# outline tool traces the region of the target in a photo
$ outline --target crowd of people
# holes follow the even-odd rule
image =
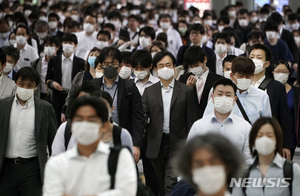
[[[0,6],[0,195],[48,196],[103,195],[158,195],[240,196],[275,195],[286,196],[300,194],[300,166],[292,162],[296,148],[300,146],[299,118],[300,108],[300,72],[298,68],[300,61],[300,6],[297,11],[285,5],[281,14],[271,5],[267,4],[255,11],[246,9],[241,2],[226,7],[218,13],[214,10],[201,11],[194,7],[183,9],[184,5],[122,0],[117,2],[107,1],[92,3],[85,1],[81,3],[61,2],[43,0],[39,7],[25,0],[21,5],[19,1],[3,1]],[[251,179],[247,186],[237,183]],[[139,175],[145,176],[143,182]]]

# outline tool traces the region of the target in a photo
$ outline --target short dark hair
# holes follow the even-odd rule
[[[277,24],[279,24],[283,22],[283,18],[282,18],[281,14],[277,13],[279,12],[274,12],[269,16],[269,20],[270,19],[274,21],[276,21]]]
[[[204,25],[199,24],[195,24],[191,25],[191,26],[189,30],[189,35],[192,30],[194,31],[198,31],[202,34],[206,33],[205,32],[205,30],[203,26]]]
[[[271,52],[267,46],[262,44],[255,44],[251,46],[248,51],[248,56],[249,56],[252,50],[256,49],[260,49],[264,51],[265,53],[266,61],[270,61],[271,59]]]
[[[113,100],[109,93],[105,91],[101,91],[100,97],[106,100],[109,104],[110,108],[113,106]]]
[[[227,62],[233,63],[231,62],[238,56],[234,55],[228,55],[223,59],[222,63],[222,67],[224,67],[224,64]]]
[[[158,23],[160,23],[160,20],[164,18],[169,18],[172,24],[172,18],[170,14],[162,14],[159,16]]]
[[[281,154],[282,150],[283,140],[283,135],[282,130],[279,123],[275,118],[267,117],[260,117],[252,126],[252,128],[249,134],[249,145],[250,151],[253,157],[254,157],[257,155],[257,151],[254,149],[255,145],[255,141],[258,133],[262,126],[266,124],[272,125],[276,139],[276,147],[275,151],[280,154]]]
[[[244,160],[240,150],[228,139],[220,134],[212,133],[208,133],[208,134],[197,136],[193,138],[184,145],[182,149],[178,155],[175,163],[177,167],[178,171],[182,176],[184,180],[196,190],[198,190],[197,185],[193,182],[192,173],[192,159],[195,152],[200,149],[205,149],[209,151],[221,159],[226,171],[228,171],[227,180],[228,185],[232,178],[240,177],[241,171],[243,168],[243,164]]]
[[[240,73],[240,72],[246,75],[253,75],[255,70],[255,65],[252,60],[246,57],[241,56],[237,56],[232,62],[231,72],[234,74],[236,73]]]
[[[278,60],[274,65],[274,69],[280,64],[281,64],[285,65],[288,70],[289,70],[289,65],[287,61],[285,60]]]
[[[127,65],[127,63],[130,64],[131,64],[131,60],[132,52],[124,51],[125,52],[121,52],[122,56],[122,62],[126,63]]]
[[[236,94],[237,88],[235,84],[234,85],[233,81],[227,78],[222,78],[218,80],[214,83],[213,88],[213,92],[215,92],[216,87],[220,85],[229,86],[231,86],[233,88],[234,94],[235,96]]]
[[[219,24],[221,21],[225,24],[229,25],[230,24],[230,20],[228,16],[225,16],[224,15],[220,16],[221,17],[217,20],[217,24]]]
[[[30,33],[29,28],[26,26],[22,24],[21,24],[17,26],[15,30],[15,34],[19,28],[24,28],[26,30],[26,34],[29,35]]]
[[[59,18],[58,14],[54,13],[50,13],[48,16],[48,20],[53,17],[55,17],[57,20],[58,22],[60,18]]]
[[[48,28],[48,23],[46,21],[42,20],[38,20],[35,24],[35,28],[45,27]]]
[[[218,33],[217,35],[216,33],[215,40],[216,43],[217,39],[224,39],[228,45],[229,44],[230,44],[231,39],[230,41],[230,35],[227,33]]]
[[[144,50],[138,50],[134,52],[131,58],[131,64],[133,68],[138,68],[136,67],[140,66],[144,68],[148,68],[151,67],[152,57],[149,51],[142,49]]]
[[[128,20],[132,18],[133,19],[134,19],[138,22],[142,21],[141,20],[141,18],[139,16],[131,14],[130,16],[129,14]]]
[[[101,52],[99,56],[99,62],[102,64],[105,60],[106,58],[111,57],[113,61],[114,60],[117,60],[120,64],[122,61],[122,56],[121,52],[116,48],[114,47],[105,47]]]
[[[143,32],[148,36],[150,36],[152,40],[154,40],[156,36],[155,31],[152,27],[148,26],[144,26],[146,27],[141,28],[139,32],[139,36],[141,33],[142,32]]]
[[[173,54],[167,51],[162,51],[158,53],[154,56],[154,57],[152,62],[154,67],[158,68],[157,67],[157,63],[162,60],[165,56],[169,56],[172,60],[173,66],[177,65],[176,64],[176,60]]]
[[[20,53],[18,49],[12,46],[6,46],[5,48],[4,46],[4,51],[6,55],[11,56],[16,62],[18,61],[20,57]]]
[[[206,56],[207,58],[207,55],[204,49],[198,46],[192,46],[188,48],[188,49],[185,53],[183,59],[183,66],[185,70],[186,71],[187,71],[190,65],[194,65],[194,64],[199,62],[203,63],[205,59]]]
[[[77,27],[79,30],[80,26],[79,22],[75,21],[74,22],[73,20],[69,22],[67,26],[68,28],[69,29],[73,29],[71,28]]]
[[[110,12],[109,12],[107,16],[108,21],[109,20],[113,18],[118,18],[122,23],[123,19],[123,18],[119,11],[115,10],[114,10]]]
[[[165,32],[161,32],[157,35],[156,40],[156,41],[160,41],[165,44],[166,49],[168,46],[168,38],[166,33]]]
[[[97,39],[98,37],[98,36],[102,34],[108,37],[108,40],[111,40],[111,34],[109,32],[104,30],[100,30],[97,35]]]
[[[115,31],[116,28],[115,27],[112,23],[108,23],[104,24],[102,29],[107,28],[109,28],[113,31]]]
[[[108,120],[108,110],[107,106],[103,100],[99,99],[99,97],[87,96],[83,96],[85,97],[81,97],[75,100],[74,101],[71,105],[69,112],[69,116],[71,120],[72,121],[78,109],[84,106],[90,106],[94,108],[96,112],[98,117],[103,121],[101,122],[107,122]]]
[[[261,38],[261,40],[264,40],[265,38],[265,36],[263,32],[259,31],[254,31],[250,33],[248,37],[248,41],[253,39],[257,39]]]
[[[152,48],[155,46],[157,46],[161,51],[165,51],[166,49],[161,41],[153,41],[149,50],[151,53]]]
[[[237,15],[241,15],[245,14],[249,15],[249,13],[247,9],[245,8],[243,8],[239,10],[237,14]]]
[[[264,32],[269,31],[273,31],[278,32],[278,24],[275,20],[269,19],[268,19],[266,23],[264,28]]]
[[[50,44],[54,44],[58,47],[62,46],[61,45],[60,39],[56,36],[47,36],[44,41],[44,44],[47,44],[45,43],[52,45]]]
[[[76,46],[78,42],[77,37],[76,35],[69,33],[65,33],[62,38],[62,42],[73,42]]]
[[[293,21],[298,20],[299,22],[299,18],[298,15],[294,13],[295,14],[292,14],[288,15],[288,19],[289,21]]]
[[[0,48],[0,57],[1,67],[0,67],[1,69],[6,62],[6,55],[3,48]]]
[[[20,69],[19,69],[17,73],[16,72],[15,81],[16,83],[19,78],[21,78],[23,80],[29,80],[36,83],[36,86],[38,86],[40,81],[40,77],[38,72],[34,69],[31,67],[24,67]]]

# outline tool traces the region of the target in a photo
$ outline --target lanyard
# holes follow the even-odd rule
[[[118,89],[118,86],[117,86],[114,92],[112,99],[114,101],[115,96]],[[102,85],[102,89],[103,91],[108,92],[106,91],[105,90],[103,85],[105,85],[105,83]]]

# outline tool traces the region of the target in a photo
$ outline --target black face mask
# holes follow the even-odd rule
[[[117,70],[118,70],[119,67],[107,66],[108,67],[104,68],[104,75],[106,78],[111,79],[115,78],[118,74]]]

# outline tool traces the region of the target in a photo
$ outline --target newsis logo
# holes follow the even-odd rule
[[[237,178],[232,178],[230,183],[230,187],[240,187],[244,188],[253,187],[257,188],[258,187],[278,187],[282,188],[285,187],[289,187],[290,183],[288,182],[291,181],[291,178],[241,178],[235,179]]]

